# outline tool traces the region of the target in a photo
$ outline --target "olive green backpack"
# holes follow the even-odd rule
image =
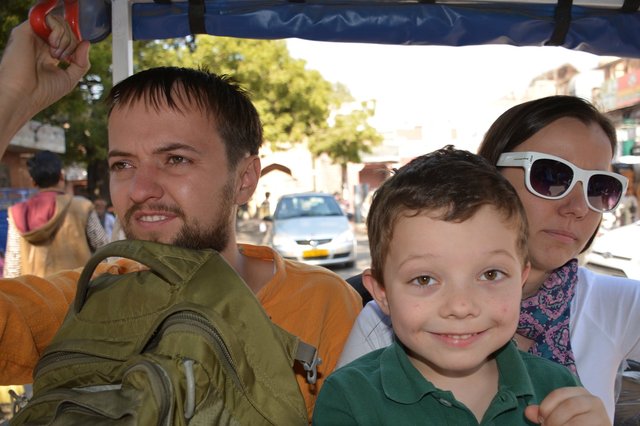
[[[300,425],[308,423],[306,407],[293,372],[295,358],[302,359],[309,381],[315,381],[315,367],[319,362],[314,349],[272,323],[250,289],[218,253],[211,250],[195,251],[144,241],[118,241],[101,248],[82,271],[75,299],[61,327],[36,367],[33,396],[11,421],[11,425],[145,425]],[[96,264],[109,257],[130,258],[148,266],[148,270],[120,275],[103,274],[91,280]]]

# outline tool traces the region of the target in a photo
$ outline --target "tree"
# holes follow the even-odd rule
[[[11,29],[26,19],[31,3],[23,0],[2,0],[2,4],[0,7],[0,48],[3,50],[8,41]]]
[[[361,153],[371,153],[373,147],[379,144],[383,138],[376,130],[368,124],[367,120],[375,114],[375,104],[371,102],[361,102],[361,109],[355,109],[346,114],[335,114],[333,125],[310,140],[308,149],[316,156],[325,153],[331,158],[333,162],[341,166],[342,180],[343,189],[347,181],[347,166],[348,162],[361,163]]]

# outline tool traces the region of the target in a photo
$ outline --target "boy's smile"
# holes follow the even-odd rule
[[[466,347],[474,343],[481,336],[482,332],[478,333],[458,334],[447,334],[443,333],[437,334],[433,336],[442,340],[443,344],[458,347]]]
[[[491,355],[513,337],[518,321],[523,282],[528,272],[516,247],[517,231],[513,222],[505,222],[502,215],[492,207],[483,206],[469,219],[459,223],[438,220],[432,211],[414,216],[403,214],[396,221],[384,269],[385,288],[377,285],[381,308],[391,316],[394,332],[405,347],[412,363],[429,380],[439,387],[453,378],[464,378],[486,373]]]

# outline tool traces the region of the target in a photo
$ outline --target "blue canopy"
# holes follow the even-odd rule
[[[187,0],[81,0],[80,5],[86,11],[80,22],[88,24],[81,30],[88,40],[97,41],[113,33],[114,83],[133,73],[131,40],[162,39],[198,34],[263,39],[296,38],[320,41],[457,46],[491,44],[508,44],[518,46],[554,45],[601,55],[640,58],[640,0],[559,0],[555,3],[551,0],[526,0],[519,2],[508,0],[439,2],[432,0]],[[589,3],[577,5],[581,1]]]
[[[245,38],[269,39],[290,38],[342,42],[364,42],[390,44],[413,44],[455,46],[490,44],[509,44],[519,46],[557,45],[594,54],[630,57],[640,57],[640,1],[634,0],[615,7],[576,6],[570,1],[561,0],[558,4],[542,4],[507,2],[444,3],[408,1],[379,1],[353,0],[349,1],[225,0],[157,0],[152,2],[133,3],[131,13],[133,39],[159,39],[185,36],[196,33]]]

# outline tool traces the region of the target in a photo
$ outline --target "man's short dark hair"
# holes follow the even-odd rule
[[[106,99],[110,114],[116,108],[141,102],[157,110],[167,106],[173,110],[180,111],[184,108],[198,108],[211,117],[225,145],[228,162],[231,170],[247,155],[257,155],[263,140],[263,130],[259,115],[248,94],[234,79],[227,75],[218,75],[209,71],[205,68],[197,69],[174,67],[157,67],[138,72],[115,85]]]
[[[58,155],[50,151],[40,151],[27,161],[28,172],[38,188],[46,188],[54,186],[59,182],[62,170],[62,163]]]

